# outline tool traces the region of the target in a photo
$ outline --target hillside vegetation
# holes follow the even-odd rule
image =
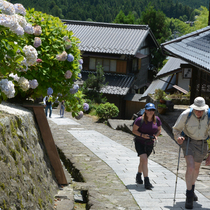
[[[189,7],[195,8],[199,8],[201,6],[205,6],[203,7],[209,8],[209,0],[178,0],[178,2],[183,4],[184,5],[191,6]],[[177,0],[173,0],[175,4],[177,1]]]
[[[181,16],[186,16],[188,20],[194,20],[195,13],[194,12],[195,4],[197,9],[204,3],[208,9],[207,4],[207,0],[175,0],[177,1],[171,0],[114,0],[70,0],[38,0],[10,0],[11,3],[19,3],[23,4],[25,8],[35,8],[35,10],[39,11],[56,16],[62,19],[80,20],[87,21],[87,20],[101,22],[113,22],[118,13],[122,10],[126,15],[131,11],[135,16],[135,18],[140,18],[141,14],[150,3],[156,10],[160,10],[164,12],[167,17],[172,18],[178,18]]]

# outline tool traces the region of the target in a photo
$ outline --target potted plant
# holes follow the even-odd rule
[[[159,105],[158,103],[158,113],[161,114],[165,114],[167,110],[167,108],[166,104],[164,104],[160,103]]]
[[[154,99],[158,101],[163,104],[166,103],[165,96],[166,98],[166,94],[164,90],[160,89],[156,89],[154,95]]]

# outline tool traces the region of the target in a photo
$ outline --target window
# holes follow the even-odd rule
[[[89,69],[92,70],[96,70],[96,66],[98,65],[102,65],[102,68],[103,66],[105,72],[116,72],[117,65],[117,61],[115,60],[106,59],[98,58],[90,58],[89,61]]]
[[[95,65],[96,67],[96,59],[94,58],[90,58],[89,67],[90,70],[95,70],[96,69]]]
[[[117,64],[116,60],[110,60],[110,71],[112,72],[116,72],[116,68]]]

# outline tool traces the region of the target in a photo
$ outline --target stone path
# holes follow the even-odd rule
[[[136,152],[132,149],[126,147],[116,141],[109,138],[109,133],[107,138],[106,132],[102,132],[98,131],[89,125],[82,124],[78,121],[69,117],[62,118],[61,119],[59,115],[53,114],[50,120],[54,123],[59,127],[68,125],[69,128],[65,127],[70,134],[103,161],[110,167],[111,167],[118,177],[129,191],[132,195],[139,207],[139,209],[146,210],[150,210],[154,209],[157,210],[172,209],[176,210],[180,209],[184,209],[185,197],[185,193],[186,189],[184,179],[178,178],[176,193],[176,202],[174,202],[174,196],[176,175],[169,170],[153,160],[149,159],[149,175],[151,182],[154,186],[153,190],[145,190],[144,186],[135,183],[135,176],[138,164],[139,159],[136,155]],[[198,191],[195,192],[199,198],[199,202],[194,202],[194,209],[199,209],[210,210],[210,200]],[[167,158],[167,157],[162,156],[162,159]]]

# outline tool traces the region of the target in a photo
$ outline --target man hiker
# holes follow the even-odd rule
[[[53,99],[52,95],[47,95],[49,96],[45,96],[43,100],[43,101],[45,108],[45,112],[47,118],[48,108],[49,110],[49,116],[51,119],[52,109]]]
[[[189,108],[182,112],[178,119],[173,127],[173,131],[174,137],[177,142],[181,147],[183,151],[186,162],[186,171],[185,178],[187,190],[186,191],[186,196],[185,209],[193,209],[193,201],[197,201],[199,199],[194,192],[195,187],[195,183],[198,176],[201,163],[207,154],[208,147],[207,142],[208,136],[210,136],[209,117],[209,106],[205,102],[204,98],[200,97],[194,98],[194,102]]]

